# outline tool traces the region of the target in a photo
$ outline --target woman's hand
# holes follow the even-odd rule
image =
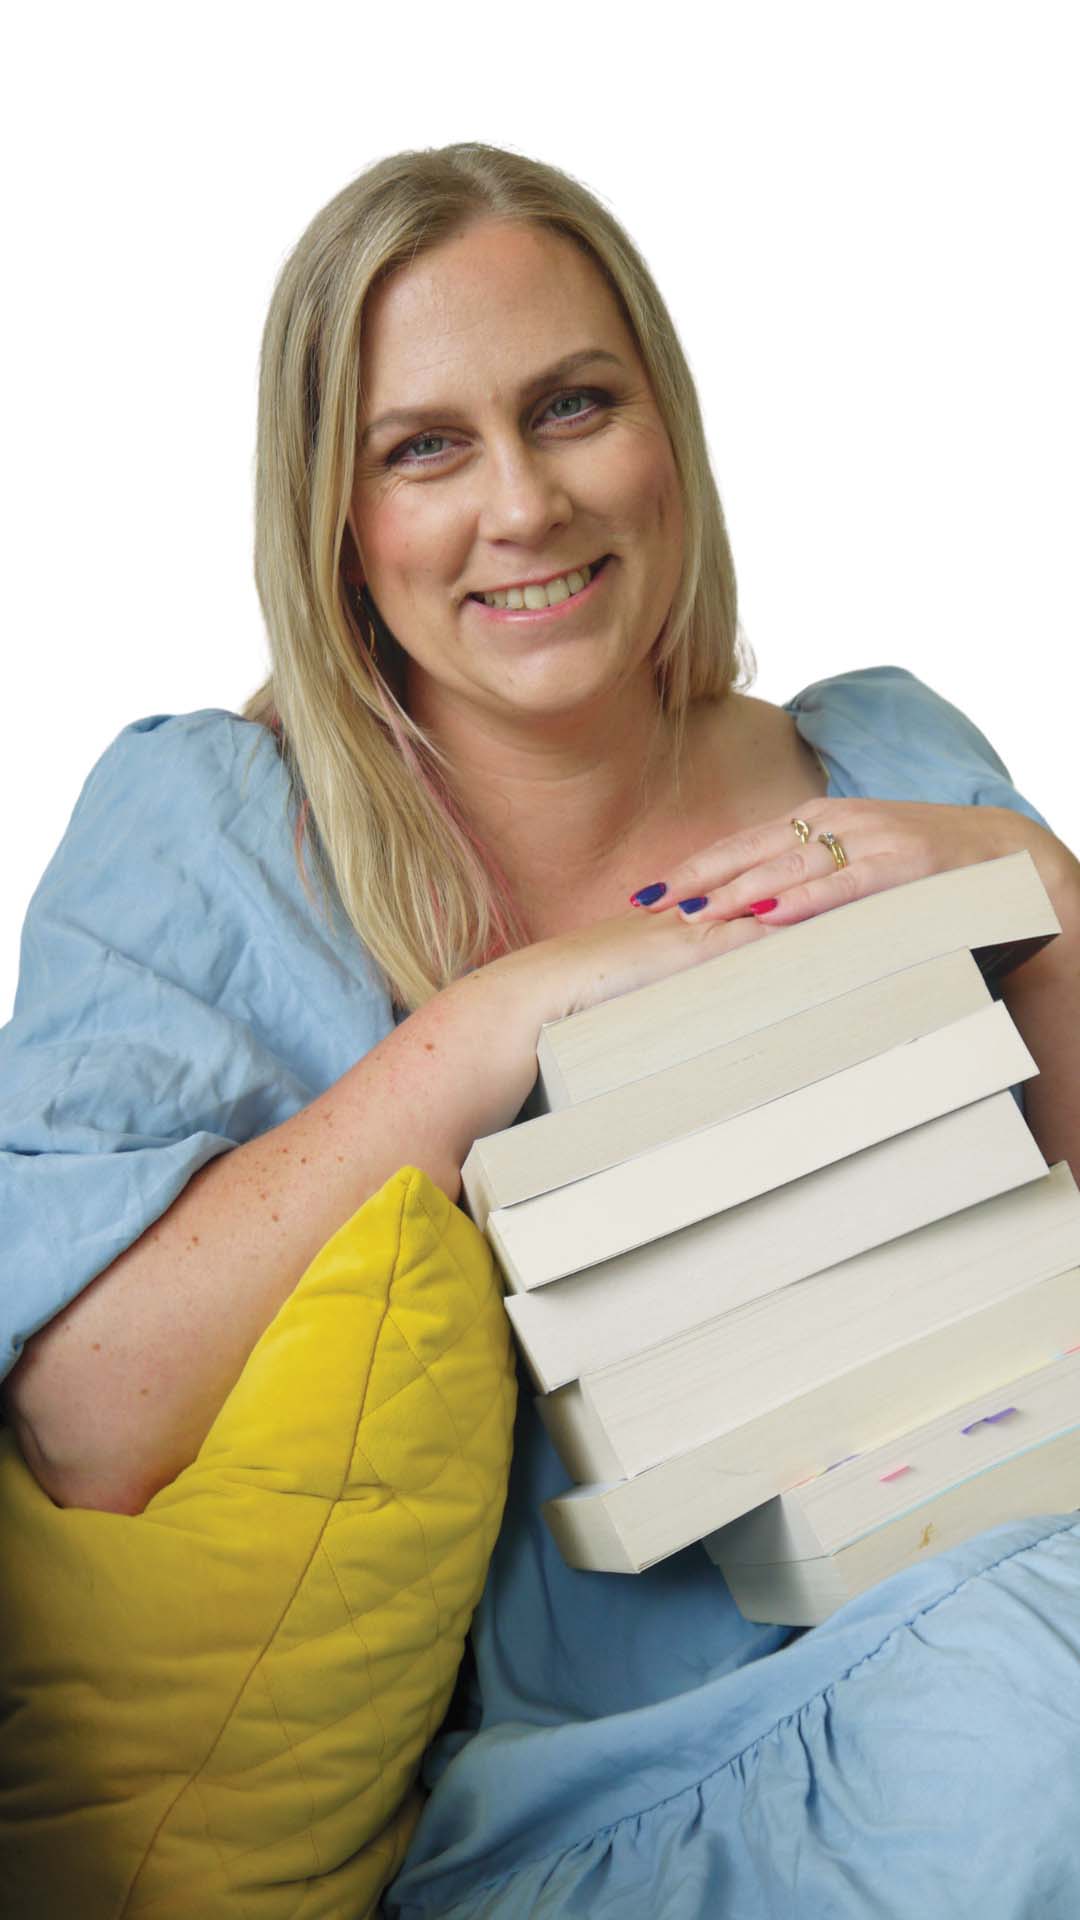
[[[656,882],[643,887],[634,902],[653,915],[675,907],[681,919],[701,924],[752,916],[767,928],[789,925],[879,891],[941,872],[1028,849],[1053,900],[1067,851],[1046,828],[1008,808],[813,797],[793,814],[718,840]],[[831,833],[845,860],[842,865],[823,836]],[[664,889],[655,899],[650,897],[659,883]]]
[[[721,839],[664,877],[664,892],[640,903],[647,913],[685,922],[704,923],[751,917],[764,931],[798,922],[852,900],[935,873],[1026,850],[1032,855],[1060,922],[1062,933],[1003,980],[1002,998],[1041,1070],[1025,1087],[1025,1111],[1030,1128],[1049,1165],[1064,1158],[1080,1181],[1080,862],[1048,829],[1009,808],[813,797],[792,816],[809,828],[804,841],[791,816]],[[841,868],[819,835],[832,832],[847,861]]]
[[[766,937],[768,930],[755,924],[752,917],[697,925],[693,917],[678,915],[647,916],[626,909],[620,914],[510,952],[466,977],[469,982],[496,975],[519,981],[531,1027],[533,1056],[540,1025],[582,1011]]]

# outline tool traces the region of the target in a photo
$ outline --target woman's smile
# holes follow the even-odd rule
[[[529,624],[580,611],[583,605],[593,605],[602,579],[606,578],[609,556],[603,556],[595,562],[539,583],[520,583],[485,594],[468,595],[468,604],[475,605],[485,615],[515,624]]]

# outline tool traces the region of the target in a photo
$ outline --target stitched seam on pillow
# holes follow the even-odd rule
[[[186,1791],[198,1785],[259,1666],[276,1639],[316,1556],[334,1507],[340,1499],[349,1476],[364,1408],[401,1252],[405,1197],[411,1181],[399,1192],[395,1252],[381,1318],[371,1344],[368,1370],[359,1399],[353,1435],[342,1469],[342,1480],[336,1495],[325,1501],[325,1510],[315,1540],[293,1586],[263,1644],[257,1651],[224,1714],[202,1761],[181,1783],[159,1820],[133,1873],[124,1901],[117,1914],[117,1920],[126,1920],[139,1882],[163,1829]]]
[[[426,1578],[426,1586],[432,1609],[433,1627],[431,1639],[425,1651],[427,1658],[426,1663],[429,1680],[426,1689],[428,1701],[424,1721],[425,1732],[421,1752],[429,1743],[432,1731],[432,1691],[438,1689],[439,1677],[438,1649],[440,1638],[440,1623],[443,1611],[438,1600],[427,1532],[408,1500],[399,1489],[394,1489],[395,1496],[409,1515],[416,1527],[423,1553]],[[387,1314],[414,1361],[421,1366],[429,1384],[435,1389],[438,1399],[448,1413],[441,1391],[435,1385],[432,1368],[419,1360],[392,1310],[395,1287],[402,1277],[396,1263],[387,1294]],[[410,1181],[403,1198],[402,1229],[403,1234],[405,1205],[410,1194],[415,1195],[421,1183],[417,1180]],[[430,1226],[435,1229],[428,1208],[421,1202],[421,1208]],[[461,1437],[452,1418],[451,1423],[460,1454]],[[445,1227],[438,1230],[441,1244],[446,1249]],[[471,1331],[479,1314],[479,1309],[465,1332]],[[434,1478],[441,1478],[445,1463]],[[458,1338],[465,1338],[464,1331]],[[356,1439],[359,1445],[359,1431]],[[414,1587],[420,1583],[413,1582]]]
[[[419,1181],[408,1197],[423,1214],[429,1225],[442,1238],[442,1251],[453,1263],[460,1278],[467,1283],[475,1308],[473,1316],[451,1345],[440,1350],[440,1356],[453,1351],[467,1335],[473,1331],[484,1313],[493,1290],[490,1276],[484,1283],[482,1292],[477,1292],[471,1270],[446,1239],[445,1223],[439,1223],[433,1216]],[[424,1370],[435,1385],[430,1369],[418,1355],[399,1322],[394,1318],[394,1325],[411,1355]],[[436,1387],[437,1392],[460,1444],[461,1436],[440,1389]],[[504,1363],[499,1372],[504,1375],[507,1371]],[[504,1316],[502,1323],[504,1328],[506,1324]],[[447,1199],[447,1206],[453,1208]]]
[[[307,1797],[309,1809],[309,1820],[304,1829],[305,1837],[309,1840],[314,1858],[316,1878],[324,1871],[314,1833],[316,1815],[315,1802],[310,1783],[305,1774],[296,1748],[278,1708],[265,1666],[265,1659],[261,1659],[252,1678],[260,1681],[275,1718],[287,1751],[296,1770],[297,1778]],[[325,1527],[320,1534],[320,1548]]]
[[[198,1782],[194,1782],[194,1793],[202,1817],[203,1833],[206,1842],[216,1856],[221,1879],[221,1891],[228,1891],[228,1878],[225,1851],[211,1827],[206,1803]],[[242,1909],[238,1909],[242,1920]]]
[[[429,1669],[435,1669],[435,1685],[438,1686],[438,1646],[442,1637],[439,1624],[445,1611],[440,1605],[434,1582],[434,1576],[428,1548],[428,1540],[426,1531],[411,1507],[408,1498],[399,1492],[397,1497],[414,1522],[423,1545],[426,1573],[426,1581],[435,1621],[434,1635],[428,1647],[424,1649]],[[425,1712],[424,1731],[421,1753],[429,1746],[434,1729],[440,1724],[449,1703],[449,1691],[441,1713],[433,1725],[433,1713],[432,1686],[427,1688],[428,1700]],[[454,1675],[451,1674],[450,1685],[452,1689]],[[410,1673],[414,1663],[410,1663]]]
[[[332,1719],[324,1720],[299,1740],[292,1740],[289,1747],[293,1752],[348,1722],[352,1718],[365,1714],[371,1702],[352,1705]],[[430,1649],[426,1646],[419,1648],[411,1660],[399,1670],[399,1682],[410,1678],[421,1661],[427,1659]],[[235,1768],[228,1773],[219,1775],[216,1780],[233,1784],[242,1781],[251,1768]],[[260,1842],[244,1849],[243,1857],[260,1851],[274,1842]],[[463,1646],[466,1629],[465,1625],[453,1625],[452,1634]],[[348,1613],[346,1624],[351,1627],[365,1615]],[[398,1592],[407,1593],[418,1582],[409,1582],[402,1585]],[[447,1628],[439,1638],[451,1638],[451,1629]],[[465,1610],[459,1606],[452,1611],[459,1617]],[[379,1604],[389,1605],[396,1596],[391,1596],[391,1600]],[[393,1760],[395,1750],[387,1748]]]
[[[472,1270],[449,1243],[447,1231],[453,1205],[446,1199],[447,1217],[437,1220],[428,1202],[421,1178],[410,1182],[405,1196],[410,1208],[421,1213],[430,1230],[439,1237],[442,1253],[450,1258],[460,1279],[466,1283],[474,1308],[473,1316],[451,1345],[441,1350],[440,1359],[459,1345],[482,1319],[493,1290],[490,1272],[478,1291]],[[391,1320],[406,1349],[423,1371],[449,1421],[457,1443],[457,1456],[475,1489],[483,1496],[483,1483],[474,1462],[467,1457],[466,1447],[487,1424],[493,1408],[488,1407],[469,1436],[463,1437],[432,1368],[421,1359],[392,1309],[394,1286],[388,1293]],[[406,1495],[398,1488],[396,1495],[417,1526],[428,1570],[428,1586],[437,1624],[446,1610],[439,1601],[435,1583],[435,1571],[429,1557],[427,1536]],[[425,1717],[425,1748],[445,1713],[445,1707],[436,1719],[434,1698],[430,1691]],[[439,1641],[446,1636],[437,1627],[429,1650],[432,1665],[437,1668]],[[498,1496],[482,1497],[483,1523],[488,1521]],[[500,1387],[505,1383],[505,1363],[500,1370]],[[499,1505],[500,1511],[505,1498],[505,1487]],[[395,1269],[394,1281],[400,1277]],[[480,1532],[487,1531],[482,1522]]]
[[[404,1346],[424,1375],[436,1396],[454,1433],[459,1457],[464,1457],[464,1449],[476,1428],[463,1435],[436,1375],[436,1367],[441,1371],[441,1363],[445,1355],[452,1353],[468,1335],[473,1332],[479,1319],[479,1313],[452,1343],[442,1348],[436,1360],[431,1363],[425,1362],[415,1349],[405,1328],[390,1309],[389,1318]],[[387,1405],[389,1401],[380,1404]]]
[[[481,1502],[485,1522],[490,1513],[493,1497],[486,1491],[484,1478],[469,1451],[470,1445],[475,1446],[477,1436],[489,1425],[490,1403],[471,1430],[463,1435],[433,1370],[425,1366],[424,1371],[454,1434],[457,1445],[456,1458],[467,1475],[469,1484]],[[424,1366],[415,1352],[404,1330],[395,1318],[393,1323],[406,1348],[419,1365]],[[403,1503],[407,1505],[406,1496],[396,1489]],[[428,1488],[435,1484],[434,1479],[426,1484]],[[476,1324],[475,1319],[470,1325],[470,1333]],[[432,1599],[438,1605],[433,1588]]]
[[[367,1670],[368,1692],[368,1706],[374,1713],[380,1736],[380,1748],[377,1762],[380,1780],[382,1763],[387,1751],[387,1737],[385,1723],[377,1704],[375,1686],[373,1682],[371,1653],[369,1644],[364,1635],[357,1631],[356,1636],[363,1648]],[[346,1595],[338,1578],[337,1571],[326,1544],[325,1535],[320,1540],[320,1555],[331,1576],[340,1598],[349,1627],[356,1630],[357,1622],[363,1615],[353,1615]],[[385,1606],[392,1604],[391,1599],[380,1603]],[[403,1591],[399,1586],[397,1593]],[[349,1717],[345,1715],[338,1720]]]
[[[439,1237],[442,1251],[451,1258],[460,1276],[465,1282],[478,1310],[482,1309],[493,1286],[493,1257],[486,1243],[480,1235],[481,1247],[488,1259],[488,1273],[482,1283],[482,1291],[478,1293],[473,1274],[449,1242],[448,1233],[454,1212],[459,1211],[440,1190],[436,1190],[445,1202],[448,1217],[441,1221],[435,1217],[423,1190],[422,1181],[411,1182],[407,1198],[412,1211],[421,1213],[430,1230]],[[474,1224],[462,1215],[463,1222],[477,1233]]]
[[[440,1347],[438,1362],[450,1354],[471,1334],[487,1309],[494,1290],[492,1269],[478,1294],[470,1267],[446,1240],[447,1220],[436,1219],[423,1192],[424,1176],[418,1172],[408,1183],[403,1194],[402,1215],[408,1210],[419,1210],[431,1230],[440,1237],[442,1253],[451,1260],[459,1277],[465,1282],[474,1306],[473,1315],[450,1344]],[[398,1319],[391,1313],[392,1323],[411,1355],[428,1379],[432,1379],[431,1365],[422,1360],[407,1337]],[[396,1261],[392,1280],[387,1292],[387,1310],[390,1310],[395,1282],[423,1262],[426,1255],[400,1269]],[[415,1378],[395,1390],[371,1412],[378,1415],[399,1395],[416,1384]],[[509,1370],[502,1361],[499,1372],[504,1378],[509,1377]],[[442,1195],[450,1215],[454,1211],[452,1203]],[[451,1423],[460,1442],[456,1425],[451,1418]],[[504,1316],[501,1323],[505,1330],[507,1323]]]
[[[364,1419],[368,1420],[376,1418],[402,1394],[411,1390],[422,1376],[431,1379],[433,1365],[439,1364],[459,1346],[474,1330],[480,1318],[482,1307],[478,1307],[474,1316],[458,1333],[453,1340],[440,1346],[438,1354],[429,1364],[417,1355],[390,1307],[389,1300],[384,1314],[390,1321],[420,1369],[420,1373],[405,1381],[379,1402],[377,1406],[365,1411]],[[384,1329],[380,1325],[379,1338]]]

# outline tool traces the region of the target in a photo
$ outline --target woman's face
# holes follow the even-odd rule
[[[684,544],[681,499],[672,449],[631,336],[602,275],[574,245],[546,229],[487,221],[472,226],[388,279],[368,301],[362,350],[360,444],[350,520],[363,574],[377,609],[406,652],[408,708],[423,725],[481,710],[493,718],[554,718],[604,702],[634,677],[652,683],[649,654],[665,622],[680,574]],[[599,573],[580,591],[570,579],[543,608],[490,608],[474,596],[575,575],[603,560]]]

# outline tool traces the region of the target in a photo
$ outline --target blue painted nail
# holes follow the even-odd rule
[[[679,907],[684,913],[695,913],[699,911],[707,904],[708,896],[695,896],[677,903]]]
[[[630,904],[635,905],[651,905],[665,894],[667,890],[666,883],[658,882],[643,887],[630,896]]]

